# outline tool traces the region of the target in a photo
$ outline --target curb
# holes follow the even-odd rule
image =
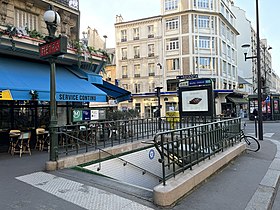
[[[218,154],[200,165],[194,166],[193,170],[182,173],[178,175],[174,178],[172,178],[166,181],[166,185],[164,186],[161,184],[154,187],[153,192],[153,196],[154,204],[163,207],[167,207],[171,206],[175,203],[182,197],[192,190],[196,186],[218,171],[221,168],[226,165],[235,158],[245,151],[245,143],[240,143],[230,148],[222,153]]]
[[[277,147],[277,152],[267,172],[263,178],[256,191],[247,205],[245,209],[246,210],[267,210],[272,209],[272,208],[277,191],[279,186],[280,180],[280,142],[271,139],[267,139],[265,140],[269,140],[274,143]]]

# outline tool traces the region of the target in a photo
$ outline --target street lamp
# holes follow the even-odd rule
[[[50,161],[56,161],[57,157],[58,147],[58,138],[55,128],[56,130],[57,122],[57,117],[56,96],[56,74],[55,57],[51,56],[48,60],[49,60],[50,66],[50,119],[49,129],[50,139]],[[60,18],[59,14],[55,11],[54,12],[53,8],[51,4],[49,10],[45,12],[44,16],[44,20],[47,26],[47,27],[49,34],[50,35],[45,38],[46,43],[50,43],[57,38],[55,34],[58,24],[60,24]]]
[[[245,57],[245,61],[248,59],[252,59],[256,58],[257,60],[257,77],[258,81],[257,85],[258,91],[257,90],[258,100],[258,128],[259,140],[263,140],[263,126],[262,103],[262,96],[261,87],[262,89],[261,80],[261,73],[260,54],[260,41],[259,22],[259,11],[258,0],[256,0],[256,26],[257,32],[256,30],[257,42],[257,54],[258,55],[254,56],[247,57],[247,55],[250,45],[248,44],[241,45],[243,46],[241,47],[248,51],[245,51],[244,53]]]

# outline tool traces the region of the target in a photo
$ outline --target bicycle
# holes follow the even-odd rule
[[[240,142],[241,140],[242,142],[243,138],[246,143],[246,149],[250,151],[257,152],[260,148],[260,144],[258,140],[254,137],[253,136],[245,135],[244,131],[242,130],[241,129]]]

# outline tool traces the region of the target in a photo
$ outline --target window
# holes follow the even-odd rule
[[[226,44],[223,40],[222,45],[222,52],[223,56],[226,56]]]
[[[22,10],[16,9],[15,10],[15,21],[14,25],[17,27],[27,27],[30,31],[34,30],[38,30],[38,16],[31,13],[26,12]]]
[[[149,25],[148,28],[148,38],[153,38],[154,36],[154,26],[153,25]]]
[[[149,44],[148,47],[148,57],[153,57],[154,55],[154,44]]]
[[[165,11],[172,10],[174,10],[178,8],[178,0],[165,0]]]
[[[149,63],[148,66],[149,76],[155,76],[155,64],[153,63]]]
[[[127,78],[128,76],[127,66],[122,66],[122,78]]]
[[[135,111],[136,109],[138,113],[141,113],[141,103],[135,103]]]
[[[167,91],[176,91],[177,90],[178,82],[176,79],[170,79],[166,81],[167,83]]]
[[[168,39],[166,45],[166,50],[169,51],[170,50],[174,50],[179,49],[179,42],[178,38],[174,38],[172,39]]]
[[[232,66],[232,75],[235,79],[236,75],[236,70],[235,66]]]
[[[235,61],[235,52],[233,48],[231,53],[232,61]]]
[[[201,28],[210,28],[210,17],[208,16],[199,15],[198,18],[198,27]]]
[[[226,19],[229,20],[229,12],[230,11],[226,10]]]
[[[135,46],[134,49],[134,58],[140,58],[140,47],[139,46]]]
[[[227,28],[226,32],[227,40],[230,41],[231,37],[231,33],[229,28]]]
[[[227,65],[225,61],[223,61],[223,63],[222,70],[224,75],[228,74],[227,73]]]
[[[121,50],[122,60],[126,60],[127,58],[127,48],[122,48]]]
[[[197,47],[206,49],[210,49],[211,45],[210,47],[210,37],[201,36],[197,37],[196,35],[195,39],[196,37],[195,43],[195,47]]]
[[[134,87],[135,93],[140,93],[141,92],[141,88],[140,84],[134,84]]]
[[[221,3],[221,12],[224,16],[225,12],[225,8],[224,4]]]
[[[226,30],[225,32],[226,28],[225,30],[225,24],[223,23],[221,23],[221,36],[222,34],[225,38],[226,34]]]
[[[133,39],[135,40],[139,40],[139,28],[134,28],[133,31]]]
[[[167,70],[179,70],[180,66],[179,62],[179,58],[174,58],[176,59],[167,59],[166,63],[167,67]]]
[[[211,58],[207,57],[198,57],[200,58],[196,58],[196,68],[205,69],[211,69]]]
[[[231,49],[229,45],[227,45],[227,55],[230,60],[231,57]]]
[[[121,42],[126,42],[127,40],[127,30],[121,30]]]
[[[122,88],[126,90],[128,90],[128,84],[122,84]]]
[[[134,65],[134,77],[140,77],[140,64],[136,64],[138,65]]]
[[[194,4],[195,8],[197,6],[199,8],[206,9],[210,8],[213,9],[213,0],[194,0]],[[210,6],[209,4],[210,2]]]
[[[230,63],[229,65],[228,63],[228,75],[231,76],[232,76],[231,73],[232,75],[231,67]]]
[[[155,83],[149,83],[149,92],[155,92]]]
[[[167,102],[165,103],[166,105],[166,111],[179,111],[178,107],[178,103],[174,102]]]
[[[172,19],[166,20],[166,31],[177,29],[178,29],[179,25],[179,19],[178,18],[174,18]]]
[[[231,42],[234,46],[235,42],[235,36],[233,32],[231,34]]]

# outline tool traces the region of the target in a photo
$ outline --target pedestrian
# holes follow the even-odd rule
[[[242,106],[239,111],[239,116],[242,118],[244,118],[244,112],[242,108]]]

